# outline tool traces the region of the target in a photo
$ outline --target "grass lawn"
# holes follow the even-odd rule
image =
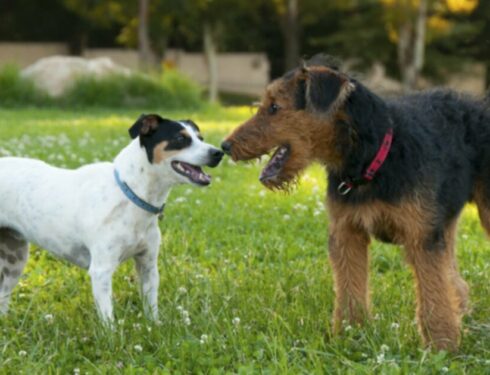
[[[462,273],[471,286],[472,315],[465,317],[461,349],[457,354],[433,353],[421,349],[414,319],[415,306],[412,277],[399,248],[374,242],[371,247],[371,295],[373,320],[363,328],[347,327],[345,335],[333,337],[330,332],[330,317],[334,300],[331,271],[327,261],[327,220],[324,208],[325,174],[318,165],[309,169],[298,188],[289,195],[267,191],[258,183],[259,166],[254,164],[235,165],[227,159],[211,173],[215,179],[209,188],[182,186],[172,191],[161,226],[164,238],[159,263],[161,282],[159,300],[161,324],[154,324],[143,317],[132,260],[120,267],[114,278],[114,294],[117,329],[108,331],[98,322],[87,272],[55,258],[35,246],[31,247],[30,258],[24,274],[13,295],[9,315],[0,318],[0,374],[35,373],[83,374],[114,373],[239,373],[394,374],[419,373],[490,374],[490,242],[484,237],[474,206],[466,207],[458,232],[458,256]],[[127,130],[140,113],[133,111],[70,112],[34,110],[0,110],[0,155],[18,155],[39,158],[56,165],[72,168],[99,160],[111,160],[129,140]],[[171,118],[193,118],[201,126],[206,140],[217,145],[227,132],[251,114],[250,109],[210,109],[200,113],[171,112],[162,114]]]

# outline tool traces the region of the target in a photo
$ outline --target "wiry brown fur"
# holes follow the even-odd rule
[[[427,344],[433,343],[439,349],[456,350],[459,339],[461,315],[467,311],[468,297],[468,286],[459,275],[455,258],[454,245],[456,222],[451,223],[444,235],[445,250],[441,251],[426,251],[425,241],[431,234],[433,214],[430,208],[426,206],[426,199],[415,199],[393,205],[379,202],[356,206],[352,206],[330,201],[328,205],[331,220],[329,252],[335,278],[336,304],[334,316],[334,328],[337,332],[341,327],[341,323],[345,318],[352,323],[359,323],[369,313],[367,279],[369,234],[379,235],[381,230],[388,232],[391,236],[390,241],[405,246],[408,263],[412,266],[416,281],[417,301],[417,318],[421,334]]]
[[[340,111],[334,112],[328,116],[318,116],[307,110],[294,110],[294,98],[292,94],[292,83],[281,79],[271,83],[267,89],[256,115],[239,127],[226,139],[233,144],[231,157],[235,160],[249,160],[267,153],[280,145],[291,145],[291,155],[277,180],[266,183],[267,187],[273,189],[286,189],[312,161],[316,160],[327,163],[333,167],[341,161],[335,146],[337,140],[333,124],[339,118],[346,116]],[[276,115],[271,116],[266,112],[271,103],[276,103],[281,109]],[[329,69],[321,67],[316,69],[325,70]],[[297,78],[301,80],[301,72]],[[350,84],[346,83],[346,88]]]
[[[459,344],[461,316],[468,311],[468,286],[459,274],[455,254],[455,240],[457,217],[441,224],[436,192],[422,183],[417,188],[392,201],[373,199],[358,202],[339,199],[329,199],[328,206],[330,217],[329,257],[333,268],[336,295],[333,325],[335,333],[340,331],[344,320],[354,323],[362,323],[369,315],[368,264],[368,248],[371,236],[403,246],[406,251],[407,261],[412,268],[416,283],[417,305],[417,319],[420,333],[425,343],[439,349],[455,350]],[[267,88],[257,114],[235,130],[226,140],[230,146],[229,151],[234,160],[249,160],[263,155],[280,146],[287,145],[291,146],[291,155],[275,180],[262,181],[269,189],[286,189],[310,163],[317,161],[326,166],[330,173],[342,170],[345,162],[340,151],[340,145],[346,149],[359,143],[355,127],[339,133],[338,128],[351,120],[343,105],[356,86],[341,73],[324,66],[311,66],[298,69],[271,83]],[[309,82],[315,74],[325,74],[338,77],[332,86],[339,87],[337,96],[326,110],[318,110],[310,100]],[[477,184],[473,192],[483,226],[490,235],[490,202],[481,185]],[[303,107],[298,105],[298,88],[302,80],[305,84]],[[356,191],[361,195],[369,186],[356,186]],[[272,103],[279,107],[278,112],[270,113]]]

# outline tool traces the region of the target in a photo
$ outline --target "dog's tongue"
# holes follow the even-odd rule
[[[278,175],[287,159],[288,155],[288,146],[282,146],[278,148],[262,171],[259,178],[261,182],[267,180],[274,178]]]
[[[194,182],[201,184],[209,184],[211,181],[211,176],[203,172],[201,168],[197,166],[195,166],[185,163],[181,163],[185,170],[188,177]]]

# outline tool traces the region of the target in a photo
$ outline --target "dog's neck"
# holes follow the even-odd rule
[[[158,165],[154,165],[149,162],[144,148],[140,146],[139,138],[136,138],[117,155],[114,161],[114,165],[119,173],[121,180],[127,184],[141,199],[157,207],[161,207],[166,201],[168,195],[172,187],[176,183],[171,174],[172,172]]]

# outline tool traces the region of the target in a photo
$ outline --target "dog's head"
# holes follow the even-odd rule
[[[148,161],[153,165],[170,169],[177,182],[184,183],[192,183],[203,186],[211,183],[211,177],[202,171],[201,166],[217,167],[222,158],[223,152],[209,144],[204,142],[197,125],[192,120],[184,120],[176,121],[165,119],[156,114],[140,115],[136,123],[128,130],[132,139],[139,137],[139,143],[145,150]]]
[[[267,187],[273,189],[287,188],[290,182],[294,181],[301,171],[314,160],[335,164],[338,157],[335,145],[336,137],[334,124],[346,116],[342,110],[344,103],[355,88],[354,83],[344,74],[334,67],[325,63],[320,57],[316,57],[269,84],[256,114],[227,137],[222,144],[222,149],[235,160],[250,160],[275,150],[270,160],[261,173],[260,180]]]

